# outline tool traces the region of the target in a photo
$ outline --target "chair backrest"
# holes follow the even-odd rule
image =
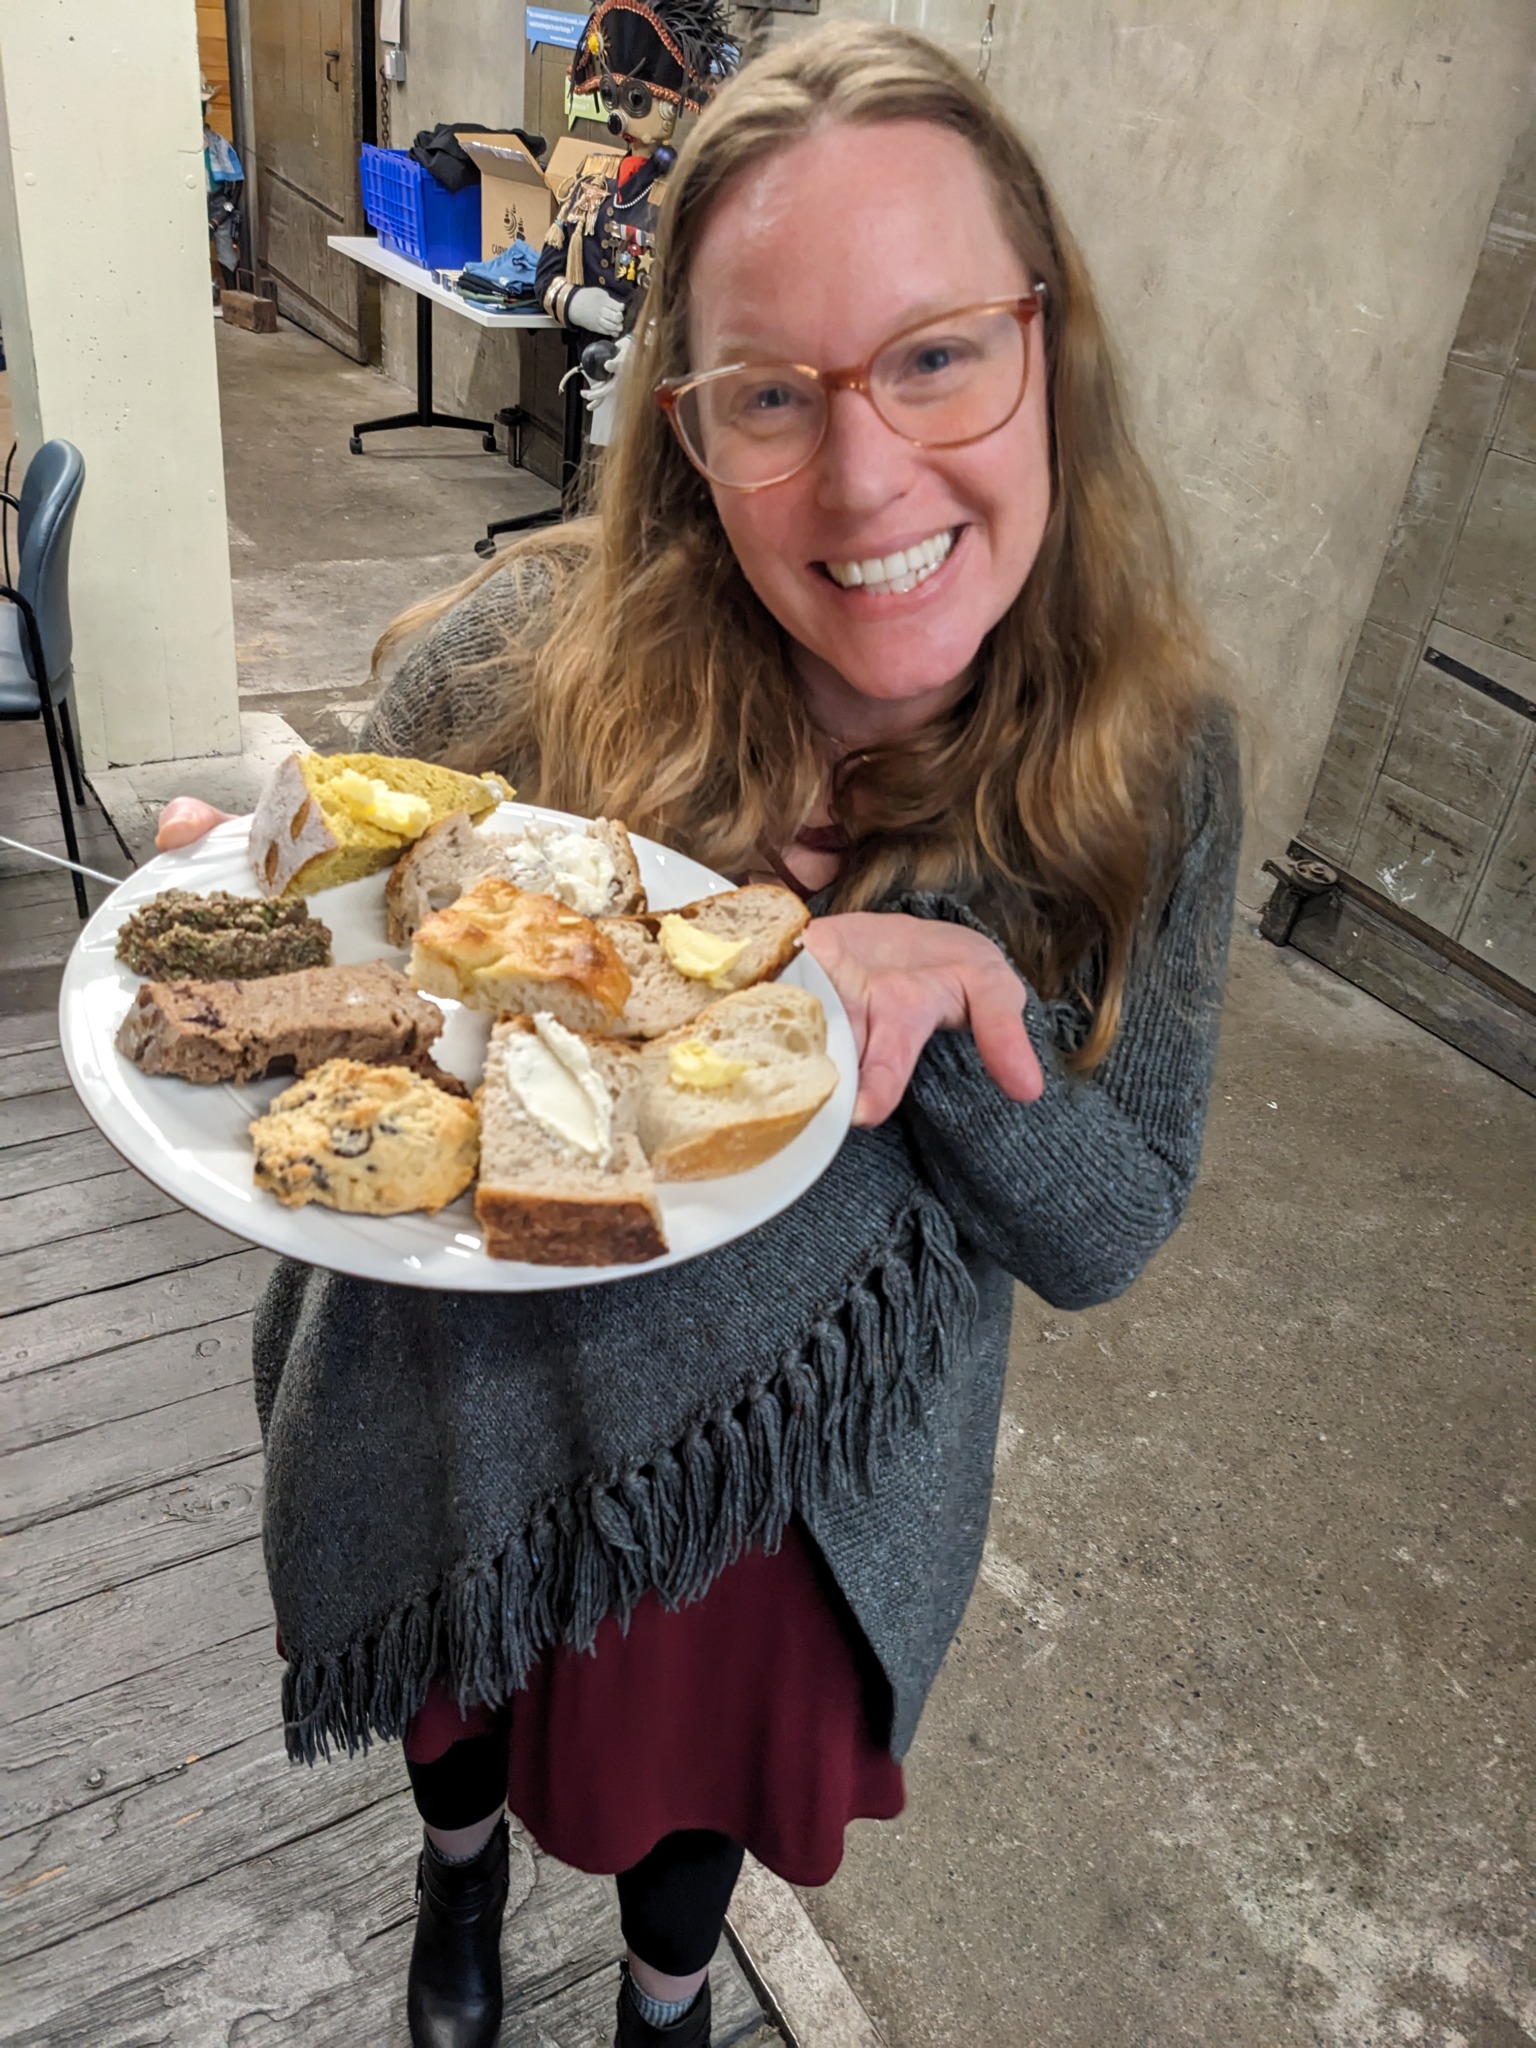
[[[36,615],[47,673],[46,678],[32,677],[34,682],[56,684],[68,669],[73,651],[68,592],[69,560],[73,523],[84,480],[84,461],[78,449],[65,439],[55,439],[43,444],[32,458],[23,484],[17,521],[19,560],[16,585]],[[29,675],[33,666],[26,634],[20,635]]]

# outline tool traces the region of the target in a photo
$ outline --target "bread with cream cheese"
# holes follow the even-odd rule
[[[464,811],[432,825],[397,861],[389,876],[385,892],[387,935],[391,945],[408,946],[425,918],[450,906],[475,881],[494,874],[523,889],[550,895],[583,914],[635,914],[647,908],[634,848],[622,823],[599,818],[584,826],[532,821],[520,830],[494,830],[488,823],[476,826]],[[571,858],[585,852],[586,860]]]
[[[667,1248],[652,1175],[635,1128],[639,1059],[637,1049],[597,1035],[580,1042],[611,1108],[610,1146],[605,1156],[595,1156],[561,1137],[533,1114],[508,1077],[507,1050],[511,1041],[538,1036],[530,1017],[508,1017],[493,1027],[477,1102],[481,1123],[481,1165],[474,1205],[488,1256],[551,1265],[633,1264],[661,1256]]]

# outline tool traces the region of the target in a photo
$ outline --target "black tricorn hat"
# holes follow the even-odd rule
[[[646,83],[657,97],[670,100],[682,110],[700,112],[721,77],[735,68],[738,53],[731,37],[726,0],[597,0],[570,66],[570,84],[575,97],[595,92],[604,74],[620,79],[635,78]]]

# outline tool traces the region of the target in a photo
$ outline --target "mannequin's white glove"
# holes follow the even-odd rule
[[[620,375],[633,343],[632,337],[627,335],[620,340],[610,363],[607,379],[599,384],[587,384],[582,396],[589,412],[588,438],[593,447],[605,447],[611,443],[614,426],[614,404]]]
[[[566,306],[567,323],[606,337],[618,337],[623,324],[624,304],[618,297],[598,287],[583,287],[572,294]]]

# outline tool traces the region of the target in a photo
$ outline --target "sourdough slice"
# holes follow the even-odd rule
[[[294,753],[281,762],[265,787],[252,820],[249,858],[265,895],[288,898],[361,878],[392,864],[428,825],[461,810],[473,820],[484,816],[515,793],[499,775],[475,776],[413,759],[367,754],[320,755]],[[356,815],[341,793],[353,775],[396,795],[422,799],[427,813],[413,829],[387,826]]]
[[[306,969],[256,980],[145,982],[116,1035],[117,1050],[148,1074],[173,1076],[194,1083],[253,1080],[277,1072],[305,1073],[335,1057],[409,1066],[431,1078],[437,1074],[429,1053],[445,1021],[438,1007],[415,993],[403,976],[382,961],[361,965]]]
[[[633,1264],[660,1256],[667,1248],[652,1175],[634,1127],[638,1056],[634,1049],[594,1038],[586,1042],[614,1105],[613,1149],[604,1165],[553,1136],[525,1110],[505,1076],[505,1047],[510,1036],[534,1030],[530,1018],[505,1018],[493,1028],[477,1102],[481,1123],[481,1160],[475,1207],[488,1256],[551,1265]]]
[[[836,1090],[839,1072],[826,1053],[826,1020],[817,996],[789,983],[747,989],[718,999],[686,1027],[648,1044],[640,1051],[642,1078],[637,1107],[640,1137],[658,1181],[692,1180],[739,1172],[762,1163],[798,1135]],[[698,1087],[678,1081],[673,1066],[674,1049],[699,1043],[723,1060],[748,1063],[744,1072],[720,1086]]]
[[[599,930],[612,942],[633,983],[618,1030],[647,1040],[687,1025],[722,994],[753,986],[777,976],[794,956],[810,915],[804,904],[793,892],[776,884],[756,884],[704,898],[672,913],[721,938],[744,943],[744,951],[721,976],[703,981],[680,973],[660,945],[660,917],[598,919]]]
[[[643,912],[646,900],[633,848],[623,824],[599,818],[584,828],[568,828],[537,821],[518,832],[494,831],[487,825],[477,826],[462,811],[429,828],[393,867],[386,888],[387,937],[392,945],[407,946],[426,917],[451,905],[473,882],[495,874],[526,891],[551,895],[585,915]],[[570,858],[591,841],[599,851],[595,876],[586,873]]]
[[[478,1154],[478,1119],[474,1108],[400,1066],[370,1066],[353,1060],[329,1060],[284,1091],[249,1128],[255,1152],[254,1183],[289,1208],[313,1202],[347,1214],[389,1216],[416,1211],[434,1213],[463,1193],[474,1178]]]
[[[473,1009],[519,1014],[547,1011],[570,1030],[615,1031],[630,992],[630,979],[613,945],[596,924],[549,896],[527,893],[499,877],[487,876],[474,884],[448,908],[429,916],[417,931],[407,972],[413,986],[436,995],[450,997]]]

